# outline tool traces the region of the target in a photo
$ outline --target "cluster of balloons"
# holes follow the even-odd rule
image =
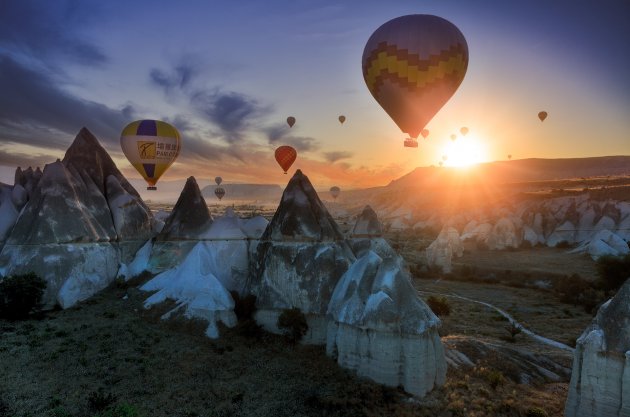
[[[425,139],[430,135],[426,125],[453,95],[461,84],[467,71],[469,56],[467,43],[461,31],[452,23],[440,17],[429,15],[415,14],[395,18],[381,25],[370,37],[365,45],[362,57],[363,78],[371,94],[402,131],[409,136],[403,143],[408,147],[418,147],[417,138],[420,134]],[[125,155],[146,181],[150,190],[155,190],[157,181],[174,162],[181,150],[181,138],[177,129],[168,123],[157,120],[138,120],[129,124],[123,129],[120,140],[122,149]],[[275,158],[285,174],[297,158],[297,152],[292,146],[284,145],[275,149]],[[221,185],[221,178],[217,176],[216,196],[220,199],[226,194]],[[295,116],[290,116],[285,120],[290,128],[296,124]],[[541,122],[547,118],[547,111],[541,111],[537,114]],[[339,187],[333,187],[330,191],[335,199],[339,194]],[[464,137],[470,130],[466,127],[461,127],[460,132]],[[339,115],[338,120],[342,125],[346,120],[346,116]],[[456,140],[458,135],[452,134],[451,139]]]

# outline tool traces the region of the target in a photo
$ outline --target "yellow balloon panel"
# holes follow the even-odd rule
[[[181,151],[181,140],[179,134],[175,128],[169,124],[164,122],[151,120],[141,120],[130,123],[123,129],[120,140],[122,150],[126,157],[147,182],[150,186],[154,186],[167,169],[171,166]]]

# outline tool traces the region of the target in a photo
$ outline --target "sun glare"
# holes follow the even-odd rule
[[[481,162],[485,162],[487,158],[484,145],[476,138],[470,135],[464,137],[460,137],[455,141],[451,141],[443,148],[443,154],[447,157],[444,163],[448,166],[459,167],[467,167]]]

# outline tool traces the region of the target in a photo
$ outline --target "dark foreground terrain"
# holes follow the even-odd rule
[[[0,416],[370,416],[561,416],[568,382],[520,384],[512,380],[501,358],[490,355],[474,367],[465,369],[449,368],[446,384],[420,401],[397,389],[384,387],[356,377],[350,372],[337,367],[334,361],[326,356],[323,347],[293,346],[282,337],[235,329],[225,330],[221,339],[214,341],[205,337],[203,323],[182,320],[162,321],[159,316],[173,306],[163,306],[162,311],[142,309],[142,301],[147,295],[124,284],[117,284],[75,308],[63,311],[54,311],[20,322],[0,321]],[[448,321],[458,320],[459,308],[455,307]]]

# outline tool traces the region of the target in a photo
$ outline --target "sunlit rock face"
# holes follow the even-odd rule
[[[452,272],[452,260],[453,256],[461,257],[463,254],[464,248],[458,232],[454,227],[445,227],[441,231],[436,240],[429,245],[426,250],[427,263],[429,266],[438,268],[443,272],[448,273]]]
[[[309,326],[309,331],[303,340],[307,343],[324,344],[326,339],[326,321],[325,316],[330,298],[337,282],[354,260],[354,255],[339,230],[337,225],[319,198],[308,178],[299,169],[288,183],[277,211],[260,239],[249,285],[249,291],[257,296],[257,307],[256,320],[270,331],[279,332],[276,326],[277,318],[283,309],[298,308],[306,315]]]
[[[583,333],[577,341],[568,396],[565,409],[565,417],[607,417],[630,416],[630,279],[621,288],[615,296],[601,307],[592,323]]]
[[[327,338],[327,353],[335,358],[341,366],[354,370],[359,374],[389,386],[403,386],[406,391],[418,396],[423,396],[435,386],[445,382],[446,366],[443,348],[437,330],[440,321],[423,301],[419,299],[407,273],[401,267],[401,262],[395,257],[384,259],[372,251],[367,251],[356,261],[342,277],[336,287],[327,311],[329,319]]]
[[[34,272],[43,277],[48,284],[44,297],[45,304],[49,307],[57,303],[66,308],[106,287],[115,277],[119,262],[130,261],[135,253],[153,234],[151,213],[135,190],[118,170],[109,156],[90,132],[84,128],[79,133],[61,161],[46,165],[40,179],[36,171],[16,172],[16,180],[30,194],[0,254],[0,274],[5,275]]]

